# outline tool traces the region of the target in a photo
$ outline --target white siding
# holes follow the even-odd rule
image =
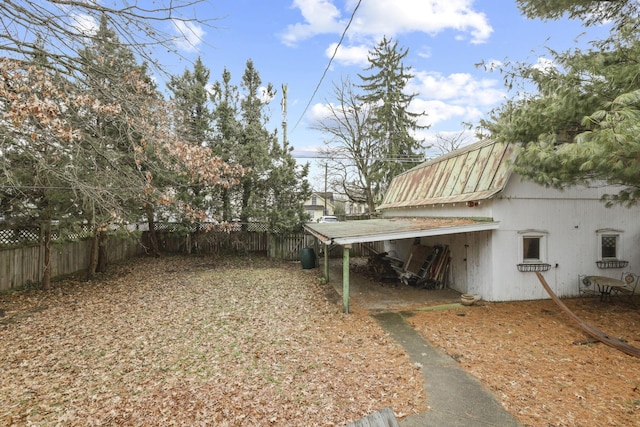
[[[554,292],[561,297],[577,296],[577,274],[595,274],[619,278],[623,271],[633,271],[640,274],[640,209],[617,206],[607,209],[600,200],[606,192],[617,192],[617,188],[574,188],[562,191],[542,187],[534,183],[522,181],[519,176],[513,175],[504,190],[493,199],[481,201],[478,206],[469,207],[464,203],[438,205],[417,209],[390,209],[384,212],[384,216],[487,217],[500,223],[500,229],[493,231],[435,237],[422,240],[426,244],[441,243],[450,245],[452,259],[450,287],[464,293],[476,293],[490,301],[533,300],[549,298],[533,272],[519,272],[517,266],[521,261],[521,232],[525,230],[546,231],[546,262],[552,267],[543,274]],[[623,257],[630,264],[625,268],[601,269],[597,267],[599,239],[596,232],[601,229],[614,229],[623,231],[620,243]]]
[[[548,298],[534,273],[518,272],[516,265],[521,262],[520,243],[522,236],[518,231],[530,229],[547,231],[547,262],[552,267],[543,274],[558,297],[577,296],[577,274],[596,274],[619,278],[623,270],[639,271],[640,265],[640,254],[637,243],[640,239],[640,222],[637,217],[639,209],[617,206],[607,209],[599,199],[605,191],[601,189],[575,188],[565,191],[546,189],[529,182],[521,182],[519,177],[511,180],[499,198],[493,201],[493,218],[500,223],[500,229],[494,232],[493,246],[495,286],[493,300],[522,300]],[[603,228],[613,228],[625,231],[621,243],[624,257],[630,264],[624,269],[599,269],[596,264],[599,244],[596,231]]]

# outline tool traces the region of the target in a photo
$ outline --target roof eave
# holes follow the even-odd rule
[[[406,239],[417,237],[423,237],[444,235],[461,233],[474,232],[499,229],[499,222],[488,222],[486,223],[480,223],[447,227],[440,227],[429,229],[374,234],[367,236],[348,237],[340,238],[334,238],[331,243],[341,245],[345,245],[357,243],[365,243],[378,241],[382,241]]]

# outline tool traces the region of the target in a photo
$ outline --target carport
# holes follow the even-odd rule
[[[350,250],[354,243],[362,243],[406,239],[421,237],[492,230],[497,229],[500,224],[490,219],[420,217],[416,218],[400,217],[386,218],[328,223],[311,223],[305,224],[304,229],[316,238],[319,242],[327,247],[331,245],[343,246],[343,313],[349,313],[349,264]],[[329,250],[324,250],[324,279],[329,282]]]

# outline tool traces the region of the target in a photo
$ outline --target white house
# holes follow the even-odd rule
[[[640,224],[638,209],[619,206],[608,208],[599,200],[604,194],[617,192],[617,188],[605,186],[576,187],[561,191],[526,181],[512,171],[511,166],[515,151],[515,146],[491,141],[481,141],[422,164],[394,178],[379,209],[382,216],[381,220],[353,221],[350,228],[323,228],[310,231],[324,243],[348,245],[357,241],[385,240],[385,250],[404,260],[414,244],[448,246],[451,258],[447,286],[463,293],[479,294],[487,301],[531,300],[549,298],[533,272],[540,271],[559,297],[578,296],[578,274],[590,274],[620,278],[623,271],[640,272]]]

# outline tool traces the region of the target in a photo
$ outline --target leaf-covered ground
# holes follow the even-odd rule
[[[476,377],[500,399],[504,407],[527,426],[640,426],[640,359],[625,354],[602,343],[583,343],[587,338],[570,318],[550,300],[503,303],[486,303],[462,309],[426,312],[417,310],[408,320],[424,337],[459,361],[462,367]],[[569,299],[564,303],[583,320],[615,337],[622,337],[633,347],[640,347],[640,313],[637,308],[618,301],[606,302]]]
[[[86,282],[71,279],[56,283],[52,291],[28,290],[0,295],[0,307],[5,313],[0,319],[0,425],[90,425],[161,426],[176,425],[257,426],[343,425],[389,405],[399,417],[426,409],[421,373],[399,346],[366,314],[343,315],[338,304],[331,300],[328,285],[318,284],[317,270],[302,270],[299,263],[285,263],[250,257],[230,259],[165,257],[157,259],[141,258],[129,264],[113,267],[109,276]]]

